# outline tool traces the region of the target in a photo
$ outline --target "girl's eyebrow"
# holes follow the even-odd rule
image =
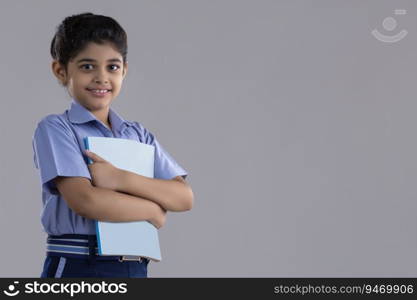
[[[76,64],[77,63],[84,62],[96,62],[96,60],[89,58],[84,58],[77,60]],[[122,63],[122,61],[120,59],[116,58],[111,58],[113,59],[108,59],[107,62],[117,62]]]

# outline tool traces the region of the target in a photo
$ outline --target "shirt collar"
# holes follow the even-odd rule
[[[80,104],[73,98],[71,102],[71,106],[68,112],[69,120],[73,123],[80,124],[95,120],[101,123],[90,111]],[[125,120],[120,116],[111,108],[109,110],[109,118],[112,128],[120,132],[124,129],[124,126],[130,126],[131,122]]]

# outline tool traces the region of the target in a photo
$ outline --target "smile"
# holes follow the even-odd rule
[[[88,89],[87,87],[87,90],[91,93],[96,96],[103,96],[111,92],[111,90],[104,90],[92,89]]]

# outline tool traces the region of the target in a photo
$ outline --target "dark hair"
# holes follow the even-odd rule
[[[50,51],[52,58],[58,61],[64,66],[66,71],[68,63],[71,59],[77,56],[90,42],[94,42],[98,44],[103,44],[110,41],[113,45],[122,56],[125,63],[127,60],[127,35],[123,28],[112,18],[107,16],[93,14],[93,13],[88,12],[66,17],[58,27],[51,43]]]

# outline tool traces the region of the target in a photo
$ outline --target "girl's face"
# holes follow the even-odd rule
[[[76,99],[79,103],[95,114],[102,115],[107,113],[111,102],[116,98],[121,89],[122,83],[127,71],[127,63],[123,63],[122,55],[112,47],[110,43],[100,44],[90,42],[84,50],[82,51],[68,63],[67,72],[60,66],[58,62],[54,61],[52,66],[55,74],[67,88],[72,97]]]

